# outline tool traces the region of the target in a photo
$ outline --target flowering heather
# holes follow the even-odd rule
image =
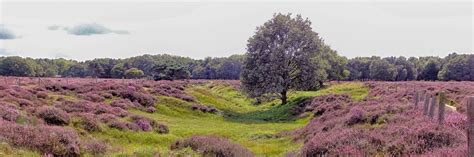
[[[186,94],[184,91],[184,82],[180,81],[160,81],[155,85],[154,89],[154,93],[159,94],[165,96],[173,97],[184,100],[190,102],[194,102],[195,100],[195,98]]]
[[[103,102],[105,100],[103,96],[100,95],[95,93],[92,93],[88,92],[90,93],[81,94],[77,95],[81,98],[85,100],[91,101],[94,102]]]
[[[88,140],[82,143],[82,144],[84,147],[85,151],[89,152],[93,155],[97,156],[102,155],[107,151],[108,147],[108,146],[105,142],[93,139],[88,139]]]
[[[202,105],[200,104],[193,104],[191,107],[192,110],[197,110],[201,111],[205,113],[217,113],[218,111],[218,109],[214,108],[216,107]]]
[[[54,126],[38,126],[20,125],[13,123],[2,121],[0,121],[0,136],[10,145],[24,148],[38,151],[44,154],[51,154],[55,156],[80,156],[80,147],[78,135],[72,130]]]
[[[39,98],[44,99],[48,98],[48,93],[44,92],[39,92],[35,95]]]
[[[130,100],[126,99],[117,99],[119,100],[115,100],[110,103],[111,106],[114,107],[118,107],[123,109],[126,110],[130,108],[133,108],[134,106],[134,105]]]
[[[58,108],[46,106],[43,106],[38,109],[36,113],[37,116],[42,119],[48,124],[53,125],[65,125],[69,124],[69,115],[65,112],[62,110]]]
[[[351,101],[351,98],[347,95],[340,95],[330,94],[332,95],[327,95],[314,98],[304,104],[305,106],[304,111],[307,112],[312,112],[316,115],[322,115],[327,111],[329,112],[335,110],[340,109],[347,103]]]
[[[193,136],[183,140],[176,141],[171,147],[172,150],[183,149],[188,147],[197,152],[202,154],[204,156],[228,157],[249,157],[253,156],[252,152],[245,148],[226,139],[220,137],[214,136]]]
[[[4,102],[0,102],[0,120],[4,119],[3,120],[15,122],[20,116],[20,112],[17,110],[17,106],[16,106],[13,104],[8,103]]]
[[[167,126],[163,124],[159,124],[159,123],[153,120],[142,116],[134,115],[135,116],[131,116],[132,122],[141,128],[142,131],[151,131],[155,130],[157,133],[164,134],[169,132],[168,128]]]
[[[102,126],[101,128],[100,123],[98,119],[97,119],[95,115],[88,113],[82,113],[84,114],[79,114],[80,119],[81,118],[80,122],[80,126],[85,130],[91,132],[95,132],[102,131]]]
[[[448,109],[446,115],[446,121],[443,126],[439,126],[435,120],[431,120],[422,114],[422,108],[415,109],[412,102],[413,96],[415,92],[414,88],[421,90],[425,89],[432,94],[439,88],[430,83],[420,82],[409,82],[405,83],[391,82],[370,82],[365,84],[370,87],[369,97],[359,102],[349,101],[343,97],[338,97],[334,100],[329,102],[325,108],[317,110],[325,103],[316,103],[321,99],[326,99],[325,96],[318,98],[313,98],[312,103],[306,105],[315,106],[312,111],[316,113],[314,118],[305,127],[294,132],[295,136],[295,140],[300,140],[304,142],[304,146],[298,154],[302,156],[323,156],[327,155],[360,156],[385,155],[403,156],[410,155],[433,155],[434,152],[451,156],[458,156],[465,153],[467,137],[465,131],[466,116],[458,111]],[[331,107],[330,102],[334,102]]]
[[[137,92],[129,90],[123,90],[119,92],[119,96],[125,99],[127,99],[133,102],[137,102],[143,106],[145,107],[154,106],[155,102],[155,98],[152,96],[148,94],[144,93]]]
[[[65,101],[61,102],[57,102],[54,106],[58,108],[60,108],[65,111],[69,113],[74,112],[91,112],[95,110],[96,106],[96,104],[91,102],[84,101],[78,102],[68,101]]]

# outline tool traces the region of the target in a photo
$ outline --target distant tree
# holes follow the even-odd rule
[[[349,74],[348,80],[360,80],[369,79],[370,77],[370,73],[369,69],[370,63],[370,58],[364,57],[357,57],[353,59],[348,60],[347,69],[350,73]]]
[[[112,69],[111,68],[111,73],[112,77],[117,78],[127,77],[125,75],[125,71],[126,73],[127,69],[130,69],[130,67],[125,65],[124,63],[119,63],[115,65],[114,65]]]
[[[440,80],[453,80],[460,81],[464,80],[469,81],[474,81],[474,55],[459,55],[454,53],[449,55],[445,58],[446,63],[443,66],[438,75]]]
[[[78,64],[74,64],[70,66],[66,73],[66,76],[77,77],[86,77],[88,73],[87,74],[87,69],[86,65],[81,63],[76,63]]]
[[[35,68],[35,72],[36,76],[43,77],[53,77],[57,75],[58,75],[58,67],[54,64],[54,60],[48,59],[35,59],[37,60],[33,61],[37,63],[37,67]]]
[[[412,80],[416,79],[416,71],[415,66],[404,57],[397,57],[399,58],[395,58],[393,62],[390,64],[394,64],[397,70],[397,75],[395,79],[397,81],[405,81]]]
[[[372,79],[384,81],[394,81],[397,74],[397,70],[395,66],[389,63],[387,60],[383,59],[379,59],[371,62],[369,69],[370,69],[370,76]]]
[[[438,76],[438,73],[440,69],[440,63],[433,59],[430,59],[426,64],[422,70],[420,76],[421,79],[424,80],[430,80],[432,81],[437,80]]]
[[[311,23],[308,19],[304,19],[298,14],[294,19],[290,14],[275,14],[272,19],[268,21],[261,26],[257,28],[255,35],[248,40],[246,57],[244,61],[241,77],[241,82],[243,86],[243,90],[251,97],[259,97],[268,94],[275,94],[279,96],[283,104],[287,103],[287,95],[289,90],[306,90],[314,88],[317,82],[316,71],[316,64],[312,61],[318,51],[321,40],[316,32],[312,32]]]
[[[66,72],[70,67],[73,63],[72,62],[72,61],[61,58],[57,59],[55,59],[54,62],[55,66],[57,69],[57,74],[64,75],[65,75]]]
[[[132,68],[127,70],[124,72],[125,77],[128,78],[132,78],[134,79],[139,78],[144,76],[144,75],[143,71],[136,68]]]
[[[222,58],[222,63],[218,65],[216,72],[218,74],[216,74],[219,79],[229,79],[238,80],[240,77],[242,63],[244,58],[240,55],[234,55],[227,58]]]
[[[170,80],[185,79],[189,79],[190,74],[189,73],[184,67],[178,66],[169,66],[161,64],[160,65],[156,65],[154,69],[153,76],[154,80]]]
[[[351,72],[346,70],[347,60],[347,58],[339,56],[336,51],[331,49],[328,45],[321,43],[321,44],[320,48],[316,54],[313,62],[318,66],[315,66],[319,69],[325,69],[323,70],[316,71],[318,77],[319,87],[323,87],[323,82],[327,80],[337,80],[337,81],[346,79],[349,75],[350,73]]]
[[[35,76],[35,69],[36,63],[32,62],[29,60],[19,57],[16,56],[12,57],[7,57],[1,60],[0,65],[0,75],[9,76]]]

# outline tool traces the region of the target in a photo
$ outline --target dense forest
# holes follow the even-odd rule
[[[236,80],[240,78],[241,68],[245,55],[233,55],[229,57],[197,59],[164,54],[162,55],[145,55],[122,59],[101,58],[82,62],[60,58],[58,59],[48,59],[42,58],[38,59],[17,57],[0,57],[0,75],[5,76],[50,77],[62,76],[63,77],[88,77],[111,78],[143,78],[168,79],[182,79],[186,78],[197,79],[231,79]],[[369,57],[358,57],[350,59],[340,56],[326,45],[321,52],[319,57],[324,59],[316,60],[319,64],[322,70],[318,70],[320,76],[326,80],[372,80],[395,81],[424,80],[437,80],[474,81],[474,55],[453,53],[443,58],[437,57],[388,57],[384,58],[375,56]]]

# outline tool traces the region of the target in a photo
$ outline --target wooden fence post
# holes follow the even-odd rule
[[[18,85],[20,88],[21,85],[21,81],[20,83],[21,79],[21,78],[16,79],[18,80]]]
[[[418,91],[416,91],[415,96],[415,101],[414,106],[415,104],[415,109],[419,108],[418,107],[419,100],[419,96],[420,92]]]
[[[467,105],[468,127],[467,131],[468,141],[468,157],[474,157],[474,97],[469,97],[468,100]]]
[[[446,99],[445,94],[444,92],[440,92],[439,95],[439,108],[438,121],[439,125],[443,125],[444,124],[445,112]]]
[[[436,95],[432,97],[431,105],[430,106],[428,116],[430,116],[428,117],[432,119],[434,117],[434,113],[437,102],[437,95]]]
[[[425,115],[425,117],[428,113],[429,103],[432,96],[430,97],[431,96],[427,93],[425,96],[425,98],[423,108],[423,115]]]

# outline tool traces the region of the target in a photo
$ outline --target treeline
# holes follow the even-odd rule
[[[384,58],[376,57],[359,57],[348,60],[346,67],[350,74],[345,80],[372,80],[395,81],[425,80],[428,81],[440,80],[447,81],[451,80],[460,81],[474,81],[474,55],[453,53],[444,58],[436,57],[418,57],[420,58],[412,57],[408,58],[402,57],[388,57]]]
[[[0,57],[0,75],[7,76],[48,77],[88,77],[111,78],[147,78],[159,80],[166,79],[166,80],[181,79],[232,79],[236,80],[240,78],[241,67],[244,60],[245,55],[233,55],[229,57],[197,59],[164,54],[162,55],[145,55],[122,59],[103,58],[85,61],[81,62],[73,60],[61,59],[39,59],[16,57]],[[327,47],[323,47],[319,56],[314,59],[319,62],[317,73],[320,81],[335,80],[370,80],[393,81],[427,80],[439,80],[474,81],[474,55],[452,53],[443,58],[437,57],[389,57],[383,58],[374,56],[372,57],[358,57],[351,59],[347,59],[344,57],[338,56],[336,52]]]
[[[144,78],[165,79],[169,80],[176,79],[239,79],[241,66],[243,59],[243,55],[234,55],[229,57],[217,58],[207,58],[200,60],[192,59],[187,57],[183,57],[164,54],[162,55],[145,55],[122,59],[100,58],[81,62],[73,60],[61,59],[42,59],[24,58],[15,56],[11,57],[0,57],[0,75],[5,76],[45,77],[87,77],[110,78]]]

